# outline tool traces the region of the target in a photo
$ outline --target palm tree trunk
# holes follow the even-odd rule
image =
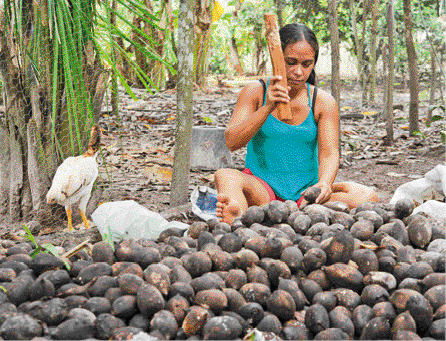
[[[53,42],[49,27],[46,2],[22,1],[22,12],[17,11],[16,2],[8,2],[9,10],[5,12],[0,8],[0,26],[4,29],[0,30],[0,71],[3,83],[5,110],[5,119],[0,122],[0,143],[5,147],[0,149],[0,218],[14,221],[27,220],[31,212],[48,209],[45,196],[60,159],[81,151],[88,140],[88,132],[84,129],[91,124],[90,117],[85,121],[74,122],[68,113],[68,103],[71,99],[67,93],[67,80],[62,68],[63,64],[55,55],[59,53]],[[83,68],[79,77],[83,76],[84,92],[92,105],[93,117],[98,117],[106,82],[101,65],[92,51],[92,43],[87,41],[80,64]],[[79,144],[74,136],[74,144],[69,132],[76,125],[82,135]],[[21,18],[22,27],[15,25],[9,16],[14,11],[16,16]],[[39,22],[33,22],[30,13],[39,18]]]

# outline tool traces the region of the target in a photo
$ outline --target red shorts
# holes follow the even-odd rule
[[[250,175],[257,179],[264,187],[268,193],[271,201],[276,200],[278,200],[284,202],[285,200],[281,198],[276,195],[271,187],[265,181],[260,178],[256,176],[247,168],[245,168],[242,172],[246,174]],[[303,199],[303,196],[301,196],[296,202],[299,208]]]

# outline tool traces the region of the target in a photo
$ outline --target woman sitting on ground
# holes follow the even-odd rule
[[[338,105],[331,95],[315,86],[315,73],[314,69],[318,56],[319,48],[316,36],[306,25],[294,23],[285,26],[279,31],[285,60],[288,90],[277,83],[281,76],[273,76],[259,82],[253,82],[245,86],[241,92],[225,133],[226,144],[232,152],[247,145],[246,168],[242,171],[231,169],[220,169],[215,174],[215,181],[218,192],[217,215],[221,221],[230,223],[250,206],[261,206],[273,200],[294,200],[299,205],[303,204],[302,192],[308,187],[317,186],[322,190],[315,203],[321,204],[330,201],[342,201],[352,208],[368,201],[379,201],[376,192],[369,187],[351,182],[334,183],[339,167],[339,120]],[[292,115],[292,120],[282,121],[278,119],[276,107],[279,102],[290,104]]]

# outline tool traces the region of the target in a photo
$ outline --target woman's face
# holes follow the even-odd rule
[[[311,72],[314,68],[315,64],[315,52],[312,46],[304,39],[298,42],[287,45],[284,51],[284,56],[287,75],[288,85],[292,88],[299,88],[306,85],[305,84],[309,77]]]

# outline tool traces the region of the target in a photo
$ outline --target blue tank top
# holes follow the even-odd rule
[[[305,120],[299,125],[290,125],[279,120],[270,114],[262,126],[247,145],[247,153],[245,161],[246,168],[250,169],[253,174],[262,179],[269,184],[277,196],[286,200],[298,200],[303,190],[317,183],[318,177],[317,126],[312,108],[310,86],[307,82],[309,101],[309,113]]]

